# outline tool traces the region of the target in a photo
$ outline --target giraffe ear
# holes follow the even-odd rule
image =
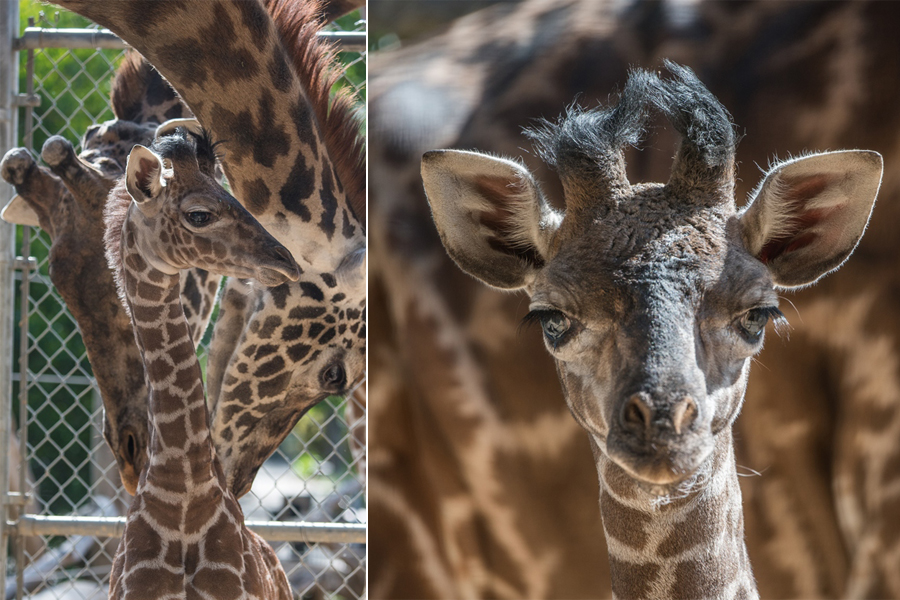
[[[135,145],[128,156],[126,168],[126,188],[129,194],[136,203],[140,205],[158,197],[166,185],[163,162],[154,152],[141,145]]]
[[[867,225],[882,178],[883,162],[881,155],[874,151],[851,150],[817,154],[779,163],[768,173],[740,218],[745,244],[748,250],[767,266],[774,283],[779,287],[788,288],[811,284],[824,275],[838,268],[854,250]]]
[[[436,227],[447,252],[460,268],[485,283],[501,289],[519,289],[529,285],[548,258],[550,240],[563,218],[549,206],[531,175],[523,166],[515,162],[478,153],[453,150],[439,150],[426,153],[422,161],[422,177]]]

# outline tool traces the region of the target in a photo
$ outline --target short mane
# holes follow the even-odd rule
[[[344,89],[331,97],[331,88],[344,72],[337,61],[337,51],[329,44],[320,40],[316,35],[322,25],[321,8],[318,1],[304,3],[293,0],[264,0],[267,10],[271,16],[287,53],[291,57],[294,69],[301,81],[324,133],[324,141],[338,178],[344,189],[351,208],[364,229],[366,224],[365,185],[365,154],[364,139],[360,132],[359,110],[352,94]]]

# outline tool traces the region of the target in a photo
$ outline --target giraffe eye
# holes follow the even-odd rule
[[[194,211],[187,213],[186,218],[190,224],[196,227],[201,227],[209,224],[212,220],[212,213],[205,211]]]
[[[565,314],[560,311],[551,309],[535,309],[528,313],[523,321],[525,325],[535,322],[540,322],[545,337],[550,345],[555,349],[563,342],[567,333],[572,329],[572,322]]]
[[[758,342],[770,318],[774,318],[776,322],[784,320],[784,316],[778,308],[774,307],[763,307],[749,310],[741,316],[738,323],[738,327],[742,336],[749,342],[753,343]]]

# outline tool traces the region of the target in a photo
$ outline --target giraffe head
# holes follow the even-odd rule
[[[777,164],[766,175],[747,206],[737,211],[734,198],[735,136],[729,114],[688,69],[667,62],[671,79],[640,71],[632,73],[616,107],[585,111],[574,107],[556,123],[546,122],[531,133],[543,158],[559,173],[565,196],[565,213],[552,208],[529,173],[518,163],[472,152],[436,151],[424,154],[421,172],[437,228],[448,252],[463,270],[495,288],[526,291],[532,300],[527,321],[540,324],[572,413],[598,449],[651,493],[665,494],[675,485],[703,474],[719,434],[734,422],[743,400],[751,357],[761,349],[766,322],[781,319],[777,290],[807,285],[841,265],[854,249],[868,221],[881,178],[882,160],[876,152],[848,151],[812,155]],[[638,143],[650,106],[663,112],[682,137],[667,184],[631,184],[626,177],[624,148]]]
[[[276,286],[299,279],[299,268],[287,249],[270,235],[235,198],[225,191],[200,165],[207,160],[212,147],[206,134],[197,135],[180,126],[174,134],[157,138],[150,147],[135,145],[128,157],[125,175],[111,194],[125,200],[114,204],[108,210],[107,220],[112,224],[116,205],[130,209],[136,247],[151,268],[173,275],[184,269],[198,267],[217,274],[255,279],[265,286]],[[118,245],[108,237],[107,246],[112,252],[113,265],[117,265],[114,250]],[[108,235],[119,235],[121,230],[108,226]],[[204,150],[198,163],[198,143]]]

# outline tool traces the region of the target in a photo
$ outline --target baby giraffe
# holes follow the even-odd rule
[[[287,578],[272,548],[245,527],[241,508],[229,489],[211,441],[200,367],[181,304],[179,292],[179,272],[194,266],[231,277],[251,278],[268,287],[299,279],[299,268],[290,254],[232,197],[198,167],[197,142],[187,130],[179,127],[174,134],[156,139],[149,149],[137,144],[129,155],[125,174],[111,191],[105,215],[107,256],[125,305],[130,314],[148,378],[150,439],[148,468],[142,473],[113,564],[109,598],[291,599],[292,595]],[[199,142],[209,144],[203,133]]]

